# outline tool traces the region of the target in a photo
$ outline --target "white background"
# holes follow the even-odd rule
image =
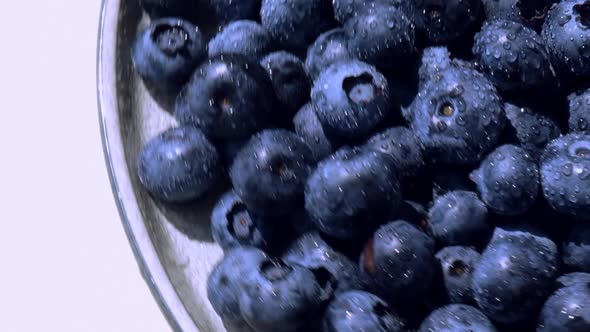
[[[124,234],[110,189],[100,143],[95,87],[96,40],[100,5],[100,0],[2,0],[0,12],[0,313],[0,332],[40,331],[79,332],[94,331],[107,332],[116,331],[133,332],[170,331],[139,272]]]

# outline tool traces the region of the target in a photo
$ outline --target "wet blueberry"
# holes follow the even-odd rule
[[[407,331],[403,321],[386,302],[373,294],[362,291],[354,290],[338,295],[329,305],[324,316],[323,326],[323,332],[353,332],[357,331],[388,332],[403,332]]]
[[[582,219],[590,219],[590,185],[587,184],[590,180],[590,136],[581,134],[570,134],[556,139],[549,143],[541,159],[541,176],[543,192],[548,203],[555,209],[563,214]]]
[[[361,270],[367,278],[373,282],[376,293],[394,305],[410,305],[421,301],[424,295],[429,288],[435,274],[436,266],[434,246],[434,241],[413,225],[404,221],[395,221],[380,227],[368,241],[361,257]]]
[[[472,287],[472,278],[473,272],[480,258],[480,254],[476,251],[468,247],[456,246],[450,246],[442,249],[435,255],[436,259],[440,266],[443,280],[445,293],[447,298],[450,303],[456,303],[475,304]]]
[[[206,56],[206,45],[204,39],[198,27],[187,21],[177,18],[156,19],[142,32],[138,35],[133,47],[131,57],[134,68],[142,79],[146,87],[154,99],[162,106],[167,109],[172,109],[176,97],[195,69]]]
[[[302,206],[303,200],[304,186],[311,171],[314,160],[311,151],[302,139],[294,133],[280,129],[263,131],[253,136],[243,149],[237,155],[230,169],[230,177],[235,191],[249,209],[256,214],[266,216],[286,215],[295,210],[298,206]]]
[[[388,82],[385,77],[372,66],[361,61],[351,60],[338,62],[327,68],[314,83],[311,95],[311,102],[320,122],[328,132],[341,137],[350,138],[360,138],[365,137],[385,119],[391,108]]]
[[[199,198],[211,189],[221,174],[221,161],[217,150],[200,130],[189,127],[178,127],[169,129],[160,134],[146,143],[141,150],[138,162],[138,176],[142,184],[154,197],[167,202],[185,202]]]
[[[361,237],[387,218],[392,211],[398,207],[401,201],[400,184],[388,158],[380,153],[358,148],[350,148],[344,147],[320,163],[307,182],[305,192],[305,207],[318,228],[323,232],[337,238],[349,239]]]
[[[498,148],[487,156],[478,169],[471,174],[471,179],[477,184],[478,190],[484,203],[495,213],[503,215],[517,215],[522,214],[529,210],[534,204],[538,196],[540,187],[539,170],[536,163],[526,151],[518,146],[510,145],[503,145]]]
[[[228,139],[247,138],[252,134],[265,127],[272,121],[275,103],[272,84],[267,74],[259,64],[251,61],[246,57],[238,55],[224,55],[210,59],[197,68],[191,79],[180,93],[176,101],[175,112],[176,117],[180,123],[200,128],[209,136],[220,139]]]
[[[473,291],[475,299],[482,312],[494,321],[504,324],[518,324],[525,321],[538,312],[543,302],[552,290],[557,273],[559,260],[557,247],[553,241],[543,237],[520,231],[507,231],[498,227],[490,243],[483,253],[473,272]]]

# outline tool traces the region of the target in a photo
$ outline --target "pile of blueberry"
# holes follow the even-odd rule
[[[138,163],[138,178],[155,199],[176,204],[190,202],[212,194],[212,189],[231,181],[232,189],[220,198],[211,215],[212,236],[225,252],[225,258],[215,267],[208,280],[208,298],[229,332],[354,331],[590,332],[590,0],[142,0],[142,5],[152,23],[138,35],[131,57],[136,71],[156,102],[175,115],[179,125],[160,134],[143,146]]]

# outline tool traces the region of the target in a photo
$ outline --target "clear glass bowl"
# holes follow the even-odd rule
[[[209,304],[206,294],[206,279],[213,266],[222,256],[222,251],[212,240],[209,227],[209,213],[218,195],[210,195],[206,201],[189,206],[163,205],[153,200],[141,187],[134,171],[138,153],[144,142],[166,128],[175,124],[172,116],[158,107],[151,99],[133,70],[130,61],[130,49],[137,31],[147,24],[137,0],[103,0],[98,41],[97,72],[97,84],[101,131],[105,156],[115,199],[118,206],[122,222],[142,274],[174,331],[194,332],[224,331],[222,323]]]

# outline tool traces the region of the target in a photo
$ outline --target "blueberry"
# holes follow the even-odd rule
[[[557,272],[559,258],[555,243],[547,238],[520,231],[507,231],[497,227],[490,243],[483,253],[473,273],[473,290],[475,299],[481,309],[490,319],[503,324],[517,324],[525,321],[535,314],[551,291]]]
[[[388,82],[385,77],[372,66],[360,61],[351,60],[338,62],[326,69],[315,82],[311,94],[311,103],[321,123],[328,132],[340,137],[351,138],[360,138],[365,137],[385,119],[391,107]]]
[[[539,159],[546,145],[552,140],[560,136],[561,132],[557,124],[549,117],[534,111],[529,107],[523,107],[509,103],[505,103],[504,108],[508,122],[508,126],[514,130],[517,142],[536,160]]]
[[[471,306],[463,304],[451,304],[433,311],[424,321],[417,332],[465,332],[469,331],[478,332],[496,332],[497,330],[487,317],[479,310]]]
[[[154,197],[167,202],[186,202],[200,197],[208,191],[215,184],[221,172],[220,158],[215,148],[200,130],[189,127],[179,127],[169,129],[160,134],[144,145],[140,153],[137,166],[138,176],[142,184]]]
[[[250,246],[265,249],[269,249],[280,240],[280,230],[285,227],[275,219],[256,216],[249,212],[246,206],[235,192],[229,191],[222,196],[213,209],[211,217],[211,225],[213,238],[225,251],[237,246]]]
[[[199,0],[200,9],[206,17],[204,18],[220,26],[224,25],[233,21],[244,20],[253,20],[258,19],[259,9],[260,11],[261,0],[241,0],[237,1],[231,0]],[[183,0],[189,2],[191,1]]]
[[[451,56],[449,50],[445,47],[429,47],[423,50],[419,72],[420,86],[427,85],[433,77],[440,76],[443,71],[452,67],[456,64],[451,60]]]
[[[468,247],[456,246],[442,248],[435,256],[441,269],[444,286],[446,295],[450,303],[461,303],[470,304],[474,302],[472,287],[472,277],[474,269],[480,258],[480,254],[476,251]]]
[[[309,46],[305,62],[305,66],[311,78],[315,80],[323,71],[331,65],[339,61],[352,59],[352,57],[348,50],[348,39],[343,29],[341,28],[336,28],[323,33]]]
[[[247,332],[252,331],[242,317],[239,304],[239,299],[242,292],[243,281],[244,275],[250,274],[262,262],[267,258],[266,254],[259,249],[246,247],[238,247],[227,252],[222,260],[217,264],[209,275],[207,281],[207,296],[215,312],[221,317],[228,332],[237,331]]]
[[[317,277],[309,270],[299,265],[286,263],[282,261],[267,259],[258,265],[253,272],[244,276],[244,282],[240,299],[240,310],[247,323],[257,332],[269,332],[276,331],[279,325],[281,331],[304,331],[307,324],[318,311],[327,294],[324,283],[321,277]]]
[[[475,38],[475,43],[473,47],[473,52],[479,66],[489,79],[502,91],[544,90],[548,91],[556,86],[556,75],[551,63],[549,55],[540,36],[533,30],[519,23],[506,20],[487,21]]]
[[[536,30],[540,29],[544,21],[548,11],[553,3],[557,2],[557,0],[483,0],[484,5],[487,18],[491,20],[498,19],[506,19],[524,24],[528,27]]]
[[[355,290],[338,295],[329,305],[324,316],[323,326],[323,332],[353,332],[360,331],[383,332],[403,332],[407,331],[403,320],[391,309],[387,303],[375,295],[362,291]]]
[[[275,48],[274,42],[269,32],[263,26],[256,22],[247,20],[232,21],[226,26],[209,41],[208,48],[209,57],[213,57],[225,54],[238,54],[247,57],[252,61],[258,61],[264,56],[273,51]]]
[[[320,163],[317,168],[308,179],[305,190],[305,207],[318,228],[323,232],[333,237],[345,239],[357,238],[371,229],[375,225],[386,218],[401,202],[400,187],[397,177],[387,157],[380,153],[357,148],[349,148],[345,147]]]
[[[524,213],[530,209],[534,204],[538,196],[540,183],[538,166],[527,152],[520,147],[512,145],[503,145],[488,155],[479,168],[471,174],[471,179],[476,183],[482,199],[489,208],[495,213],[503,215],[519,215]]]
[[[563,0],[553,6],[549,11],[542,30],[542,37],[548,49],[555,67],[566,75],[573,77],[584,78],[590,77],[590,53],[588,53],[588,40],[590,36],[590,2],[583,0]]]
[[[420,301],[428,289],[435,274],[434,241],[416,227],[405,221],[395,221],[380,227],[368,241],[361,257],[361,271],[367,278],[373,282],[376,292],[385,299],[396,305],[402,304],[407,305]]]
[[[302,204],[303,200],[304,185],[312,169],[313,157],[309,148],[301,138],[295,134],[286,130],[276,129],[263,131],[255,135],[237,155],[230,169],[230,176],[234,189],[248,208],[253,213],[265,216],[286,215]]]
[[[569,106],[569,128],[570,132],[578,132],[590,135],[590,89],[586,89],[573,93],[568,96]]]
[[[193,7],[193,2],[185,0],[140,0],[140,4],[147,14],[153,19],[168,17],[182,17],[189,18],[192,13]]]
[[[386,6],[393,6],[404,7],[399,5],[401,5],[404,3],[410,3],[413,1],[399,0],[376,0],[372,1],[362,0],[332,0],[333,5],[335,17],[339,22],[343,24],[350,19],[354,17],[367,11],[375,11],[381,9]]]
[[[176,117],[180,123],[195,126],[202,129],[209,136],[221,139],[229,139],[246,138],[255,132],[265,127],[272,119],[275,105],[272,85],[268,76],[262,67],[242,56],[236,55],[224,55],[219,57],[211,58],[200,66],[177,98],[175,110]]]
[[[505,116],[502,109],[502,104],[495,88],[482,74],[457,62],[446,59],[445,50],[439,48],[430,51],[426,50],[420,71],[420,90],[414,102],[404,111],[404,115],[409,121],[419,141],[424,145],[426,158],[434,162],[453,165],[471,165],[481,160],[498,142],[505,125]],[[432,59],[436,63],[429,63]]]
[[[299,264],[313,271],[319,272],[323,270],[323,273],[329,274],[334,286],[336,294],[345,292],[352,289],[360,289],[364,286],[360,276],[360,271],[358,265],[343,254],[337,251],[327,243],[318,232],[314,231],[305,234],[292,243],[283,256],[283,260],[290,263]]]
[[[310,97],[311,83],[301,60],[294,55],[284,51],[280,51],[269,54],[261,60],[261,64],[269,74],[273,85],[275,94],[280,104],[280,107],[284,110],[287,120],[290,122],[294,115],[304,104],[308,102]]]
[[[396,69],[401,69],[409,63],[409,59],[415,54],[415,37],[413,24],[403,11],[392,6],[377,6],[372,10],[368,10],[352,17],[345,22],[344,29],[348,38],[348,47],[349,51],[355,58],[368,63],[374,65],[381,70]]]
[[[307,103],[300,109],[293,119],[294,127],[297,134],[303,138],[311,150],[315,160],[321,160],[333,153],[337,146],[334,139],[328,138],[320,122],[312,108],[311,104]]]
[[[420,1],[406,1],[415,3],[417,5],[408,7],[412,11],[408,14],[413,16],[416,28],[424,33],[430,43],[439,44],[454,41],[463,36],[479,22],[480,17],[483,12],[483,6],[480,0],[449,0],[445,1],[435,0],[424,0]]]
[[[429,211],[429,220],[432,234],[437,243],[441,246],[464,245],[476,245],[481,243],[486,237],[490,230],[490,226],[488,222],[488,211],[484,203],[480,201],[475,193],[464,191],[452,191],[436,199]]]
[[[566,267],[574,271],[586,272],[590,273],[590,223],[578,223],[573,227],[563,245],[562,249],[563,261]]]
[[[260,15],[262,24],[282,46],[290,50],[303,50],[317,38],[321,33],[330,29],[335,25],[332,7],[330,0],[294,0],[290,1],[278,0],[263,0]]]
[[[578,283],[558,290],[550,297],[544,305],[539,318],[539,325],[537,329],[538,332],[583,332],[590,331],[590,302],[590,283]]]
[[[564,274],[557,279],[557,289],[567,287],[578,284],[589,284],[590,282],[590,273],[578,272],[574,272],[572,273]]]
[[[367,142],[366,147],[369,149],[380,152],[391,158],[397,171],[400,175],[407,176],[417,175],[425,166],[425,164],[422,153],[422,149],[411,129],[404,127],[393,127],[375,135]]]
[[[135,70],[142,79],[146,87],[154,99],[165,108],[170,109],[177,95],[183,86],[189,79],[194,70],[206,56],[206,45],[199,29],[190,22],[177,18],[166,18],[153,21],[147,28],[138,35],[132,49],[131,57]]]
[[[587,183],[590,179],[590,135],[576,134],[570,134],[556,139],[549,143],[541,159],[541,180],[544,195],[547,201],[553,208],[566,215],[583,219],[590,219],[590,187]]]

